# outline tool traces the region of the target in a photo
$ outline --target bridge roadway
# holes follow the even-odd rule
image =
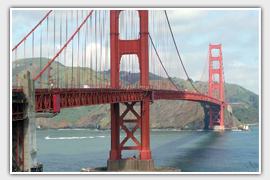
[[[195,93],[186,91],[162,90],[150,89],[124,89],[102,88],[74,88],[72,89],[35,89],[35,108],[36,112],[40,112],[51,111],[55,113],[60,111],[61,108],[66,108],[83,106],[98,105],[103,104],[116,103],[135,102],[142,101],[145,96],[150,93],[150,101],[153,102],[157,100],[185,100],[201,102],[205,102],[209,104],[221,106],[224,103],[215,98],[202,94]],[[16,106],[21,104],[13,103],[13,108],[12,114],[15,115],[20,114],[20,111],[24,108],[16,108]],[[14,95],[22,92],[22,89],[12,89],[12,93],[14,97]]]

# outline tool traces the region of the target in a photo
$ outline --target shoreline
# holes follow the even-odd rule
[[[151,131],[213,131],[209,129],[187,129],[171,128],[150,128]],[[47,129],[43,128],[36,128],[36,130],[87,130],[104,131],[112,131],[109,129],[104,129],[88,128],[45,128]],[[258,124],[246,124],[249,126],[261,126]],[[235,128],[233,127],[231,128],[225,128],[226,132],[228,130],[232,130]]]

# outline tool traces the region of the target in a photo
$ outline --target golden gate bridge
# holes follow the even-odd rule
[[[42,112],[61,113],[62,108],[107,104],[111,105],[111,149],[108,162],[108,170],[118,170],[124,167],[118,163],[124,161],[120,153],[125,150],[139,150],[140,157],[137,163],[140,170],[153,170],[154,166],[150,146],[149,106],[151,102],[158,100],[183,100],[203,102],[209,105],[209,128],[216,129],[224,129],[223,114],[223,109],[226,105],[226,94],[224,94],[224,77],[222,53],[222,45],[209,45],[209,49],[205,69],[208,68],[208,90],[203,92],[198,90],[198,85],[194,85],[186,70],[175,40],[168,16],[166,11],[130,10],[54,10],[50,10],[24,38],[12,48],[13,73],[12,82],[12,145],[13,166],[25,171],[24,126],[30,112],[37,113]],[[181,77],[181,73],[190,83],[191,89],[181,89],[171,77]],[[127,133],[124,139],[120,140],[120,128]],[[140,139],[136,138],[133,133],[140,129],[141,133]],[[135,146],[125,145],[130,138],[134,141]],[[132,113],[135,118],[130,120],[125,118],[128,113]],[[124,112],[120,114],[120,103],[126,106]],[[134,110],[135,103],[140,106],[140,113]],[[134,124],[133,129],[128,129],[126,124]],[[214,56],[212,50],[217,51]]]

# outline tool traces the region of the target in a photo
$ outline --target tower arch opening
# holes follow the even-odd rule
[[[134,10],[124,10],[126,11],[121,11],[119,15],[119,39],[122,40],[135,40],[140,38],[140,21],[139,12]]]

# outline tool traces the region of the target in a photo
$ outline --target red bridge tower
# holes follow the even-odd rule
[[[224,102],[223,95],[223,69],[221,45],[211,45],[210,43],[209,48],[209,96],[214,97],[218,99],[222,102]],[[209,108],[209,115],[210,119],[209,123],[209,127],[215,129],[224,129],[223,114],[223,107],[225,106],[210,105]],[[218,56],[212,56],[212,49],[216,49],[220,52],[218,52]]]
[[[133,108],[136,102],[129,103],[125,103],[127,109],[120,115],[120,110],[119,103],[111,104],[111,146],[110,157],[108,161],[108,170],[119,170],[136,168],[139,170],[153,170],[153,160],[151,156],[150,145],[150,137],[149,114],[149,106],[150,94],[145,94],[143,101],[140,102],[141,113],[138,114]],[[128,54],[136,54],[139,60],[140,76],[140,86],[145,89],[149,89],[149,65],[148,42],[148,10],[138,10],[140,22],[140,38],[133,40],[123,40],[119,39],[119,16],[121,12],[120,10],[110,10],[110,32],[111,54],[111,88],[120,88],[119,80],[120,62],[122,56]],[[121,152],[124,150],[138,150],[140,154],[140,158],[136,160],[125,160],[121,158]],[[120,127],[128,134],[121,143],[120,141]],[[141,138],[140,142],[134,135],[134,132],[140,128],[141,130]],[[130,112],[135,115],[136,119],[128,120],[123,118]],[[136,123],[135,127],[130,131],[123,123]],[[132,139],[137,146],[125,146],[128,139]]]

